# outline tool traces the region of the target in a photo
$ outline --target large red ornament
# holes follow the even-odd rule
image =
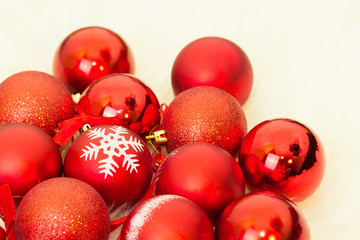
[[[253,73],[251,64],[245,52],[236,44],[226,39],[217,37],[205,37],[196,40],[187,45],[178,55],[173,65],[171,77],[173,89],[176,95],[183,91],[192,87],[201,86],[211,86],[220,88],[226,91],[236,98],[242,105],[249,96],[253,82]]]
[[[77,92],[82,92],[92,81],[113,73],[134,73],[134,60],[131,51],[123,39],[116,33],[108,29],[100,27],[88,27],[77,30],[66,37],[56,51],[53,62],[53,71],[55,76],[57,77],[67,85],[72,93]]]
[[[51,75],[42,72],[32,71],[26,71],[17,73],[4,80],[0,85],[0,125],[15,122],[21,122],[28,123],[41,128],[42,129],[52,136],[56,133],[53,131],[57,128],[59,123],[64,120],[74,116],[75,107],[70,93],[64,84]]]
[[[205,86],[201,86],[189,89],[176,96],[165,111],[163,117],[161,126],[166,132],[167,142],[166,147],[169,152],[185,144],[197,142],[203,142],[215,144],[223,148],[234,155],[239,149],[241,142],[247,131],[247,124],[245,115],[239,102],[229,94],[223,90],[213,87]]]
[[[100,195],[89,185],[79,180],[70,178],[61,177],[47,180],[37,185],[28,192],[20,204],[16,214],[15,225],[15,231],[17,240],[34,239],[42,240],[49,239],[90,239],[106,240],[108,239],[110,227],[110,219],[107,207]]]
[[[176,195],[157,195],[159,196],[154,196],[140,203],[128,216],[123,226],[121,234],[121,240],[153,239],[162,240],[175,239],[198,240],[214,240],[214,233],[210,222],[206,215],[199,206],[187,199]]]
[[[225,208],[220,217],[216,229],[216,239],[219,240],[301,240],[310,240],[310,231],[307,223],[303,215],[297,206],[282,196],[268,192],[257,192],[248,194],[232,202]]]
[[[132,131],[120,126],[110,125],[104,125],[91,128],[78,136],[70,146],[66,154],[64,161],[64,175],[70,177],[76,178],[88,183],[96,189],[101,195],[109,206],[118,206],[125,203],[131,205],[140,199],[146,192],[150,184],[153,172],[151,155],[146,145],[140,137]]]
[[[249,188],[253,190],[270,190],[281,194],[295,201],[301,201],[310,196],[317,188],[320,184],[324,174],[325,166],[325,155],[323,147],[319,139],[314,132],[304,125],[296,121],[288,119],[275,119],[260,123],[249,132],[244,139],[239,152],[239,163],[242,169]]]
[[[214,223],[221,212],[230,202],[243,195],[245,191],[245,184],[242,172],[238,164],[233,156],[222,148],[212,144],[204,143],[195,143],[182,146],[170,153],[160,167],[156,176],[155,194],[173,194],[185,197],[193,201],[201,207]]]

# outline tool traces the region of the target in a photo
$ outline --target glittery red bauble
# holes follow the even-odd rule
[[[56,51],[53,62],[53,71],[55,76],[65,83],[69,88],[71,92],[82,92],[92,81],[113,73],[134,73],[134,61],[131,51],[123,39],[117,34],[109,29],[98,27],[87,27],[77,30],[66,37]]]
[[[76,178],[88,183],[96,189],[101,195],[109,206],[112,205],[118,206],[124,203],[132,204],[139,200],[146,192],[150,184],[153,172],[151,155],[146,145],[140,137],[132,131],[120,126],[104,125],[91,128],[78,136],[70,146],[66,154],[64,161],[64,175],[70,177]]]
[[[196,40],[187,45],[178,55],[173,65],[171,79],[172,77],[172,86],[176,95],[187,89],[198,86],[211,86],[220,88],[226,91],[236,98],[242,105],[249,96],[253,82],[253,73],[251,64],[245,52],[237,45],[227,39],[216,37],[205,37]]]
[[[121,240],[150,239],[164,240],[173,239],[200,240],[210,240],[214,239],[214,233],[210,222],[205,213],[194,202],[182,197],[174,195],[157,195],[159,196],[154,196],[140,203],[128,216],[123,226],[121,234]]]
[[[74,116],[74,104],[70,93],[64,84],[51,75],[42,72],[32,71],[26,71],[17,73],[4,80],[0,85],[0,125],[15,122],[21,122],[28,123],[41,128],[53,137],[54,131],[58,126],[58,124],[64,120]]]
[[[76,179],[61,177],[47,180],[37,185],[28,192],[20,204],[16,214],[15,223],[15,232],[17,240],[34,239],[40,240],[51,239],[61,240],[74,239],[102,239],[107,240],[109,235],[110,221],[108,210],[106,205],[101,197],[92,187],[85,183]]]
[[[216,239],[219,240],[280,240],[310,240],[310,231],[307,223],[304,217],[296,205],[279,195],[268,192],[258,192],[245,195],[229,204],[222,213],[219,219],[216,229]]]
[[[34,186],[38,183],[49,178],[61,176],[62,172],[62,159],[57,145],[55,144],[50,136],[39,128],[26,123],[11,123],[0,126],[0,185],[8,183],[14,196],[23,196]]]
[[[321,142],[314,132],[304,125],[296,121],[288,119],[275,119],[260,123],[249,132],[244,139],[239,154],[239,163],[243,171],[246,180],[250,189],[255,190],[270,190],[281,194],[295,201],[302,201],[313,193],[320,184],[324,174],[325,166],[325,154]]]
[[[228,93],[218,88],[206,86],[191,88],[176,96],[165,111],[162,121],[162,127],[166,132],[167,142],[166,147],[169,152],[185,144],[197,142],[203,142],[215,144],[223,148],[234,155],[239,149],[241,142],[247,131],[247,124],[245,115],[239,102]]]
[[[170,153],[161,165],[156,176],[155,194],[173,194],[185,197],[193,201],[201,207],[214,223],[221,212],[230,202],[244,194],[245,190],[245,184],[242,172],[238,164],[233,156],[222,148],[212,144],[204,143],[195,143],[182,146]]]

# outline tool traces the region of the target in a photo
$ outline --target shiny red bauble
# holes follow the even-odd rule
[[[79,92],[81,93],[92,81],[113,73],[134,73],[134,61],[131,51],[123,39],[116,33],[108,29],[100,27],[87,27],[78,30],[72,33],[64,39],[56,51],[53,62],[53,71],[54,75],[66,84],[72,93]]]
[[[120,126],[108,125],[92,127],[78,136],[70,146],[66,154],[64,161],[64,175],[68,177],[73,177],[88,183],[96,189],[101,195],[109,206],[119,206],[125,203],[131,205],[140,199],[146,192],[150,184],[153,172],[151,155],[146,145],[140,137],[130,130]]]
[[[39,128],[26,123],[11,123],[0,126],[0,185],[7,183],[9,184],[13,195],[16,196],[23,196],[34,186],[40,182],[49,178],[61,176],[62,172],[62,159],[58,147],[53,141],[51,137],[45,132]]]
[[[244,139],[239,152],[239,163],[242,169],[249,188],[253,190],[267,190],[279,193],[289,198],[294,201],[301,201],[308,197],[317,189],[321,182],[324,174],[325,166],[325,154],[322,144],[313,131],[306,126],[296,121],[288,119],[275,119],[260,123],[249,132]]]
[[[223,148],[234,155],[239,149],[241,142],[247,131],[247,125],[246,118],[241,106],[237,100],[225,91],[218,88],[206,86],[201,86],[189,89],[177,95],[167,108],[164,113],[161,126],[166,132],[166,136],[168,140],[166,144],[166,149],[170,152],[179,147],[188,143],[203,142],[214,144]]]
[[[16,239],[20,240],[31,239],[84,239],[102,239],[107,240],[109,235],[110,225],[110,219],[107,207],[100,195],[89,185],[81,181],[76,179],[60,177],[47,180],[37,185],[28,192],[20,204],[17,211],[15,221],[15,229]]]
[[[303,215],[297,206],[282,196],[268,192],[257,192],[245,195],[229,204],[222,213],[216,227],[216,239],[219,240],[310,240],[310,231],[307,223]]]
[[[65,85],[53,76],[42,72],[34,71],[25,71],[14,74],[3,81],[0,85],[0,125],[15,122],[21,122],[28,123],[41,128],[49,134],[49,135],[54,136],[55,132],[54,132],[60,122],[74,116],[75,108],[71,95]]]
[[[214,234],[211,223],[201,208],[191,201],[182,197],[174,195],[160,195],[158,196],[154,196],[145,200],[135,207],[135,208],[128,216],[123,226],[121,234],[121,240],[153,239],[162,240],[175,239],[198,240],[214,240]]]
[[[193,201],[201,207],[214,223],[221,212],[230,202],[243,195],[245,191],[245,184],[242,172],[237,162],[233,156],[222,148],[212,144],[206,143],[195,143],[182,146],[170,153],[161,165],[156,176],[155,194],[173,194],[185,197]]]
[[[236,98],[242,105],[250,94],[253,82],[253,73],[251,64],[245,52],[236,44],[226,39],[217,37],[205,37],[196,40],[187,45],[177,56],[173,65],[171,77],[173,89],[176,95],[183,91],[192,87],[201,86],[211,86],[220,88],[226,91]]]

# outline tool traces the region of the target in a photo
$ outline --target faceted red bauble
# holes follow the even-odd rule
[[[221,212],[230,202],[244,194],[245,190],[245,184],[242,172],[238,164],[233,156],[222,148],[212,144],[206,143],[195,143],[182,146],[170,153],[161,165],[156,176],[155,194],[173,194],[185,197],[193,201],[201,207],[214,223]]]
[[[104,125],[91,128],[78,136],[70,146],[66,154],[64,161],[64,175],[70,177],[76,178],[88,183],[96,189],[101,195],[109,206],[112,205],[118,206],[124,203],[132,204],[139,200],[146,192],[150,184],[153,172],[151,155],[146,145],[140,137],[130,130],[120,126]]]
[[[42,129],[52,136],[56,133],[54,131],[58,126],[58,124],[64,120],[74,116],[74,104],[70,93],[64,84],[51,75],[42,72],[32,71],[26,71],[24,72],[16,73],[3,81],[0,85],[0,125],[13,122],[21,122],[28,123],[41,128]]]
[[[62,172],[62,159],[57,145],[55,144],[50,136],[39,128],[26,123],[11,123],[0,126],[0,185],[8,183],[14,196],[23,196],[34,186],[41,181],[54,177],[61,176]]]
[[[130,49],[121,37],[112,31],[101,27],[88,27],[77,30],[66,37],[56,51],[53,62],[53,69],[54,75],[66,84],[72,93],[77,92],[82,92],[92,81],[113,73],[134,73],[134,60]]]
[[[321,142],[314,132],[304,125],[296,121],[288,119],[273,119],[275,120],[264,121],[253,128],[245,137],[239,153],[239,163],[243,171],[246,180],[250,189],[255,190],[270,190],[281,194],[295,201],[302,201],[313,193],[320,184],[324,174],[325,166],[325,154]]]
[[[60,240],[71,239],[102,239],[107,240],[109,235],[110,225],[110,220],[107,207],[100,195],[92,187],[85,183],[76,179],[60,177],[47,180],[37,185],[28,192],[20,204],[16,214],[15,223],[15,232],[17,240],[34,239],[56,239]]]
[[[307,222],[297,206],[282,196],[268,192],[257,192],[248,194],[234,201],[225,208],[220,217],[216,229],[216,239],[219,240],[303,240],[310,240],[310,231]]]
[[[201,209],[201,208],[191,201],[183,197],[172,195],[160,195],[158,196],[154,196],[140,203],[128,216],[123,226],[121,234],[121,240],[153,239],[162,240],[175,239],[198,240],[210,240],[214,239],[214,233],[210,222],[205,213]]]
[[[211,86],[220,88],[226,91],[236,98],[242,105],[249,96],[253,82],[253,73],[251,64],[245,52],[238,46],[229,40],[217,37],[205,37],[196,40],[187,45],[178,55],[173,65],[171,79],[172,77],[172,86],[176,95],[189,88],[199,86]]]
[[[234,155],[239,149],[241,142],[247,131],[247,124],[245,115],[239,102],[228,93],[218,88],[206,86],[191,88],[178,95],[170,104],[164,113],[162,121],[162,127],[166,132],[167,142],[166,147],[169,152],[185,144],[197,142],[203,142],[215,144],[223,148]]]

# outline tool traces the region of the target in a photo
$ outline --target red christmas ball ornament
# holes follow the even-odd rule
[[[15,232],[17,240],[34,239],[90,239],[108,239],[110,228],[110,218],[106,204],[96,190],[89,185],[79,180],[70,178],[61,177],[47,180],[37,185],[28,192],[19,206],[16,214],[15,223]]]
[[[214,239],[214,234],[211,223],[202,209],[193,202],[183,197],[172,195],[158,195],[145,200],[135,207],[133,211],[128,216],[123,226],[121,234],[121,240],[152,239],[162,240],[175,239],[200,240],[210,240]]]
[[[104,125],[91,128],[78,136],[70,146],[66,154],[64,161],[64,176],[76,178],[88,183],[98,191],[108,205],[120,206],[125,203],[131,205],[138,201],[146,192],[150,184],[153,172],[151,155],[146,145],[140,137],[132,131],[121,126],[109,125]]]
[[[189,89],[176,96],[165,111],[163,117],[161,126],[166,132],[166,136],[168,140],[166,144],[166,149],[170,152],[183,145],[196,142],[204,142],[213,144],[223,148],[234,155],[239,149],[241,142],[247,131],[247,124],[245,115],[239,102],[229,94],[223,90],[213,87],[205,86],[201,86]]]
[[[171,75],[173,89],[176,95],[187,89],[198,86],[211,86],[220,88],[226,91],[236,98],[242,105],[250,94],[253,82],[253,73],[251,64],[245,52],[236,44],[226,39],[217,37],[205,37],[193,41],[180,51],[174,62]]]
[[[279,193],[289,198],[294,201],[301,201],[308,197],[317,189],[321,182],[325,171],[325,154],[322,144],[313,131],[306,126],[296,121],[288,119],[275,119],[260,123],[249,132],[244,139],[239,152],[239,163],[243,171],[247,184],[251,190],[267,190]]]
[[[201,207],[211,220],[215,222],[221,212],[230,202],[243,195],[245,191],[245,184],[242,172],[237,162],[233,156],[222,148],[212,144],[206,143],[195,143],[182,146],[170,153],[161,165],[156,176],[155,194],[173,194],[182,196],[191,200]]]
[[[0,125],[16,122],[24,122],[39,127],[48,133],[49,135],[54,136],[55,132],[54,132],[60,122],[74,116],[75,109],[73,100],[70,93],[64,84],[51,75],[42,72],[32,71],[25,71],[14,74],[3,81],[0,85],[0,115]]]
[[[216,229],[216,239],[221,240],[245,240],[249,239],[254,240],[310,240],[310,231],[307,223],[303,215],[297,206],[282,196],[268,192],[258,192],[247,194],[231,203],[225,208],[220,217]]]
[[[134,60],[130,49],[123,39],[116,33],[108,29],[100,27],[87,27],[78,30],[72,33],[64,39],[56,51],[53,62],[53,71],[54,75],[66,84],[72,93],[79,92],[81,93],[92,81],[113,73],[134,73]]]

